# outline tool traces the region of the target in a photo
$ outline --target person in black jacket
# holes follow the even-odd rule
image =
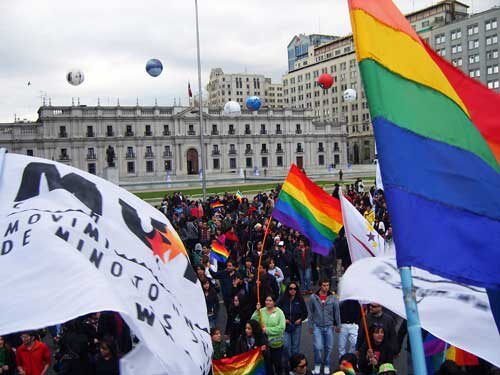
[[[5,375],[11,375],[15,374],[16,368],[16,360],[14,351],[11,348],[6,342],[3,336],[0,336],[0,374]]]
[[[245,312],[244,307],[241,302],[239,294],[233,297],[233,302],[229,308],[227,315],[227,322],[226,326],[225,335],[229,338],[230,344],[229,350],[231,354],[234,354],[237,341],[243,332],[245,327],[244,323],[250,318]]]
[[[369,375],[373,373],[377,373],[380,365],[386,363],[392,363],[394,358],[394,353],[393,346],[387,339],[385,334],[384,325],[379,323],[373,323],[368,330],[372,348],[370,350],[366,341],[365,341],[360,349],[359,363],[359,367],[363,374]]]
[[[61,375],[85,375],[89,373],[91,368],[90,361],[90,345],[89,338],[85,332],[80,317],[64,324],[59,344],[60,349],[58,355],[59,359],[57,363],[57,373]]]
[[[233,277],[236,272],[235,266],[232,260],[229,259],[226,264],[226,268],[227,269],[215,272],[210,269],[208,270],[214,279],[219,279],[221,287],[222,297],[223,295],[224,304],[227,311],[231,304],[233,283],[232,282]]]
[[[292,355],[300,352],[300,346],[302,322],[308,317],[308,311],[305,302],[301,294],[297,283],[291,282],[286,288],[285,292],[278,304],[279,308],[283,311],[286,319],[286,326],[284,338],[285,342],[285,351],[287,361]]]
[[[119,358],[118,358],[116,346],[112,338],[107,337],[100,341],[100,353],[96,359],[95,368],[95,375],[119,375]]]
[[[259,348],[264,352],[264,356],[265,358],[268,351],[267,344],[268,344],[267,339],[260,326],[258,322],[254,320],[249,320],[245,325],[245,330],[240,336],[236,344],[235,351],[235,355],[247,352],[254,349]]]
[[[206,303],[208,317],[210,328],[214,328],[216,326],[219,309],[219,301],[217,293],[209,279],[203,278],[201,282]]]

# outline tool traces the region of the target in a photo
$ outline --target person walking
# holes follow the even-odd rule
[[[36,339],[35,332],[29,331],[21,334],[22,345],[16,350],[16,364],[19,375],[45,375],[50,367],[51,359],[51,354],[49,349],[46,344]]]
[[[313,335],[314,363],[313,375],[319,375],[322,367],[324,368],[323,373],[329,375],[331,366],[331,356],[333,348],[334,335],[334,331],[338,333],[340,330],[340,313],[339,304],[337,296],[330,291],[330,281],[327,279],[322,279],[320,283],[320,288],[317,293],[312,295],[309,302],[309,315],[308,320],[309,326],[309,330]]]

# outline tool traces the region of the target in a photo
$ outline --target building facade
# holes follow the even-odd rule
[[[281,83],[272,83],[271,78],[266,78],[264,75],[243,73],[237,74],[225,74],[221,68],[215,68],[211,70],[208,86],[207,84],[208,98],[209,107],[223,107],[229,101],[236,101],[244,108],[246,98],[250,96],[257,96],[261,98],[263,108],[272,108],[276,109],[283,108],[283,96]]]
[[[287,46],[288,66],[288,71],[296,70],[296,66],[309,57],[309,51],[311,47],[316,47],[320,45],[331,41],[336,39],[337,37],[332,35],[316,34],[307,35],[303,34],[299,34],[294,36]]]
[[[283,76],[283,94],[286,107],[310,109],[319,121],[327,121],[340,124],[346,128],[348,136],[347,145],[349,163],[372,163],[376,155],[373,131],[366,99],[356,58],[352,34],[317,46],[309,46],[307,56],[296,62],[292,70]],[[441,56],[445,57],[471,77],[479,80],[493,90],[499,91],[498,26],[497,21],[500,17],[500,8],[496,7],[484,12],[472,15],[467,14],[467,6],[455,0],[444,0],[434,5],[406,15],[412,25],[422,38],[428,42]],[[316,83],[322,73],[331,74],[335,80],[334,86],[328,90],[324,90]],[[349,87],[357,92],[357,99],[349,103],[344,102],[342,94]]]
[[[38,110],[39,119],[35,122],[19,122],[0,125],[0,146],[11,152],[36,156],[65,163],[103,177],[107,166],[106,151],[110,145],[115,153],[120,182],[164,181],[167,175],[184,177],[198,174],[201,167],[199,115],[195,109],[188,107],[140,107],[72,106],[68,107],[44,106]],[[346,167],[346,130],[329,122],[315,123],[312,112],[302,109],[262,110],[257,113],[243,112],[239,117],[226,117],[220,109],[205,109],[204,114],[205,156],[207,176],[243,172],[250,176],[258,170],[261,176],[285,175],[293,162],[310,173],[326,173],[333,164],[338,168]]]

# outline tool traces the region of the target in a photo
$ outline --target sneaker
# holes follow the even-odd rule
[[[320,365],[315,365],[315,366],[312,372],[312,375],[320,375],[321,367]]]
[[[327,366],[325,366],[324,369],[323,374],[326,375],[331,375],[330,368]]]

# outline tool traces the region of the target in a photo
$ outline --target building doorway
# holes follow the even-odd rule
[[[190,175],[195,175],[199,173],[198,157],[198,153],[196,149],[192,148],[187,151],[187,173]]]
[[[353,147],[353,156],[354,164],[359,164],[360,159],[359,152],[359,147],[357,143],[355,143]]]
[[[296,164],[299,169],[302,169],[303,167],[303,157],[301,156],[297,156],[296,159]]]

